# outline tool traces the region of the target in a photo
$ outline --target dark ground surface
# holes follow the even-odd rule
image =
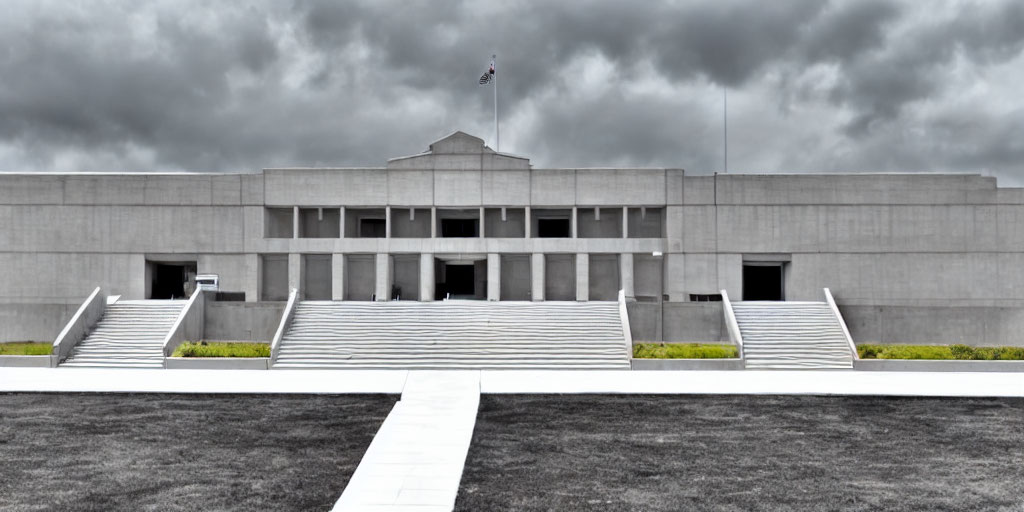
[[[198,395],[162,394],[25,394],[0,394],[0,511],[53,510],[70,511],[147,510],[172,511],[179,510],[330,510],[398,396],[376,395]]]
[[[1024,511],[1024,399],[967,399],[799,396],[704,396],[484,395],[456,506],[458,511],[695,510],[993,510]]]

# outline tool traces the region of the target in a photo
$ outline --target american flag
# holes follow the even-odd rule
[[[490,65],[489,70],[482,75],[479,80],[479,85],[487,85],[491,83],[494,77],[495,73],[494,61],[492,60]]]

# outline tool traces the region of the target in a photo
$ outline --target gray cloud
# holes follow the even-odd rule
[[[721,87],[730,90],[730,170],[767,172],[936,170],[994,173],[1009,183],[1024,182],[1023,100],[1013,87],[1024,78],[1024,5],[1011,0],[973,4],[879,0],[704,3],[588,1],[574,2],[295,2],[235,3],[97,1],[84,5],[13,0],[0,21],[0,170],[177,170],[234,171],[281,165],[382,165],[387,158],[422,151],[429,142],[457,128],[492,139],[491,90],[474,84],[495,50],[498,54],[503,150],[528,156],[539,166],[605,165],[682,167],[698,173],[721,170]]]

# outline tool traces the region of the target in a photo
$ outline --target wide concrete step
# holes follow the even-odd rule
[[[148,301],[121,301],[108,305],[103,316],[87,337],[76,345],[67,359],[60,366],[125,367],[163,367],[163,341],[180,314],[186,301]]]
[[[288,368],[317,367],[403,368],[628,368],[630,355],[625,343],[618,303],[610,302],[484,302],[470,301],[358,303],[353,302],[305,301],[297,305],[291,324],[283,337],[275,367]]]

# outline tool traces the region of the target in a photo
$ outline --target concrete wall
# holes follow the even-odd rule
[[[500,258],[500,300],[521,300],[526,301],[531,300],[531,257],[527,254],[502,254]]]
[[[265,302],[223,302],[207,300],[205,306],[205,331],[204,338],[209,341],[241,341],[270,342],[273,338],[283,312],[285,304],[280,302],[275,303]]]

